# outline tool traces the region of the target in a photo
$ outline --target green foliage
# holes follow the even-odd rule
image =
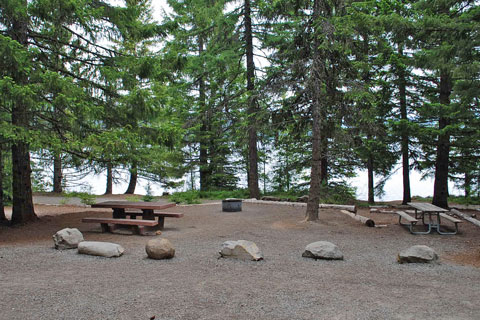
[[[465,205],[480,205],[480,196],[462,197],[464,196],[449,196],[449,203],[453,203]]]
[[[142,198],[141,197],[142,201],[149,202],[153,201],[155,198],[152,194],[151,185],[152,184],[148,183],[146,189],[146,193]]]
[[[331,182],[328,186],[322,185],[321,189],[320,198],[320,203],[339,204],[353,204],[356,202],[355,193],[355,189],[343,182]]]
[[[176,192],[169,196],[169,200],[173,202],[180,203],[185,203],[192,204],[201,203],[200,199],[219,200],[230,198],[236,198],[243,199],[248,198],[249,193],[247,189],[238,189],[234,190],[206,191],[202,191],[192,190],[184,192]]]
[[[80,192],[74,191],[72,192],[68,192],[63,194],[64,199],[61,201],[65,202],[62,204],[64,204],[68,203],[69,199],[73,198],[75,197],[80,199],[81,203],[82,203],[86,205],[91,205],[95,203],[96,203],[96,195],[88,193],[89,192]]]
[[[185,192],[176,192],[169,196],[169,200],[178,204],[182,203],[191,204],[197,204],[201,203],[199,199],[200,199],[199,192],[197,191],[187,191]]]
[[[126,202],[127,201],[134,202],[145,201],[141,199],[143,198],[142,197],[135,195],[129,195],[125,197]]]

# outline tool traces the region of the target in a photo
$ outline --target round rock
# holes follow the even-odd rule
[[[74,228],[64,228],[56,233],[53,237],[54,244],[56,249],[60,250],[77,248],[80,242],[84,241],[83,235],[78,229]]]
[[[431,248],[425,245],[416,245],[400,252],[397,259],[399,263],[434,263],[438,260],[438,256],[436,252]]]
[[[174,257],[175,253],[175,249],[171,243],[168,239],[163,238],[161,239],[153,239],[148,241],[145,248],[147,254],[149,258],[158,260],[165,259],[170,259]]]
[[[343,254],[336,245],[330,242],[324,241],[318,241],[310,244],[306,246],[305,250],[301,256],[311,258],[317,259],[334,260],[343,260]]]

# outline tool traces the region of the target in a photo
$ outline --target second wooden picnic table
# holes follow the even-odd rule
[[[408,205],[415,209],[415,219],[421,218],[424,225],[428,226],[428,230],[424,232],[414,232],[411,230],[412,233],[417,234],[426,234],[431,233],[434,228],[439,234],[455,234],[458,232],[458,228],[457,224],[461,221],[445,214],[450,210],[439,207],[429,203],[410,202]],[[449,220],[455,224],[455,232],[447,232],[441,231],[441,217]],[[425,224],[425,216],[428,215],[429,222]]]

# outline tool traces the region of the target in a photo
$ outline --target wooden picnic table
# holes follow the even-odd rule
[[[178,218],[183,217],[183,213],[163,212],[157,211],[177,206],[175,203],[147,202],[115,201],[107,201],[91,205],[92,208],[111,208],[113,212],[112,218],[83,218],[81,222],[92,223],[101,223],[103,233],[104,232],[112,231],[117,225],[122,225],[134,228],[139,234],[144,234],[144,228],[148,227],[162,229],[164,226],[164,217],[173,217]],[[136,219],[137,216],[142,216],[141,220]],[[158,216],[158,222],[154,220]],[[131,219],[126,219],[128,215]]]
[[[429,203],[423,203],[411,202],[407,204],[412,207],[415,211],[415,219],[421,219],[424,225],[427,226],[427,231],[415,231],[415,233],[411,227],[410,230],[412,234],[429,234],[435,229],[437,233],[444,235],[451,234],[456,234],[458,231],[458,225],[461,221],[447,215],[446,212],[449,212],[449,210],[439,207]],[[455,225],[455,232],[446,232],[441,230],[441,219],[444,218],[454,223]],[[426,224],[425,219],[428,215],[428,221]]]
[[[126,209],[139,209],[143,212],[142,218],[146,220],[155,220],[154,210],[161,210],[172,207],[174,207],[177,205],[174,203],[150,202],[121,201],[105,201],[107,202],[102,202],[91,205],[92,208],[109,208],[113,209],[113,218],[122,219],[126,219]]]

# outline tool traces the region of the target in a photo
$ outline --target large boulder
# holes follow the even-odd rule
[[[78,229],[74,228],[64,228],[53,235],[53,239],[54,243],[56,249],[60,250],[77,248],[80,242],[84,241],[83,235]]]
[[[324,241],[320,241],[311,243],[306,246],[305,250],[301,256],[315,259],[336,260],[343,260],[343,254],[336,245],[330,242]]]
[[[118,244],[106,242],[88,241],[82,241],[78,246],[78,253],[83,254],[98,256],[107,257],[117,257],[121,256],[124,252],[124,248]]]
[[[399,263],[434,263],[438,260],[438,256],[436,252],[431,248],[425,245],[416,245],[400,252],[397,259]]]
[[[175,253],[175,249],[169,240],[163,238],[161,239],[153,239],[148,241],[145,249],[147,254],[149,258],[158,260],[165,259],[170,259],[174,257]]]
[[[263,259],[263,254],[255,243],[250,241],[244,240],[238,240],[236,241],[227,241],[222,244],[220,252],[219,252],[222,257],[239,259],[242,260],[247,260],[258,261]]]

